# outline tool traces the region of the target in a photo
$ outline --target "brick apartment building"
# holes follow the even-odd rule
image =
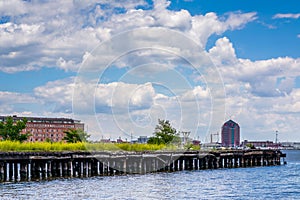
[[[84,130],[84,124],[79,122],[81,121],[67,118],[54,118],[34,117],[26,117],[27,121],[26,128],[22,130],[22,133],[29,133],[32,135],[28,137],[28,141],[44,141],[49,140],[55,142],[62,141],[65,135],[64,131],[66,131],[70,129],[80,129]],[[19,117],[14,115],[12,117],[14,121],[18,121],[24,119],[24,117]],[[7,116],[0,116],[0,121],[6,121]]]

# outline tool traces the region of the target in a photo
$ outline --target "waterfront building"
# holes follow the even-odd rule
[[[56,118],[36,117],[25,117],[27,121],[25,129],[23,129],[21,133],[29,133],[30,135],[28,139],[28,141],[50,141],[57,142],[62,141],[65,135],[65,133],[64,132],[70,129],[80,129],[84,131],[84,123],[81,123],[80,120],[76,120],[67,118]],[[21,117],[14,115],[12,117],[14,121],[18,121],[24,119],[24,117]],[[6,121],[7,116],[0,116],[0,121]]]
[[[236,147],[240,145],[240,127],[237,123],[232,120],[228,120],[230,121],[225,122],[223,126],[222,127],[221,137],[222,139],[222,146],[227,147]]]
[[[282,145],[279,143],[273,143],[273,141],[252,141],[244,140],[241,145],[242,147],[253,146],[255,148],[278,148]]]
[[[221,148],[221,144],[219,143],[205,143],[201,144],[201,149],[206,150],[220,149]]]
[[[148,142],[149,138],[146,136],[140,136],[137,141],[139,143],[140,143],[144,144]]]

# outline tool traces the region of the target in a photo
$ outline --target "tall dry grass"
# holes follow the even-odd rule
[[[174,146],[159,145],[151,144],[141,144],[119,143],[84,143],[80,142],[76,143],[50,142],[27,142],[21,143],[17,141],[0,141],[0,151],[4,152],[13,151],[17,152],[40,151],[135,151],[137,152],[142,151],[146,151],[169,150],[174,150],[177,148]]]

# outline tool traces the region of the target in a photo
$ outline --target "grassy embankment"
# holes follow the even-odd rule
[[[17,152],[48,151],[46,152],[57,151],[137,151],[135,152],[144,151],[170,150],[177,150],[178,148],[173,145],[166,145],[160,144],[162,145],[150,144],[139,144],[121,143],[117,144],[111,143],[72,143],[52,142],[54,143],[48,142],[26,142],[22,143],[15,141],[0,141],[0,152],[7,152],[12,151]],[[199,147],[191,147],[195,150],[199,150]]]
[[[48,152],[55,151],[138,151],[146,151],[169,150],[177,150],[177,146],[172,146],[149,144],[138,144],[122,143],[118,144],[108,143],[70,143],[52,142],[54,143],[46,142],[26,142],[22,143],[15,141],[0,141],[0,152],[7,152],[11,151],[18,152],[46,151]],[[193,149],[197,150],[195,147]]]

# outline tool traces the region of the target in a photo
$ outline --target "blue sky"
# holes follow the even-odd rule
[[[128,138],[131,133],[136,137],[143,135],[151,135],[159,118],[168,118],[178,130],[191,131],[191,136],[206,141],[210,133],[220,132],[220,128],[225,120],[231,118],[240,124],[242,132],[241,139],[256,140],[275,140],[275,130],[279,130],[279,141],[300,141],[299,127],[300,111],[300,2],[296,0],[287,2],[282,0],[271,1],[261,0],[230,1],[214,0],[181,0],[168,1],[164,0],[92,1],[11,1],[5,0],[0,2],[0,115],[63,117],[77,118],[83,121],[95,140],[105,137],[114,139],[119,137]]]

